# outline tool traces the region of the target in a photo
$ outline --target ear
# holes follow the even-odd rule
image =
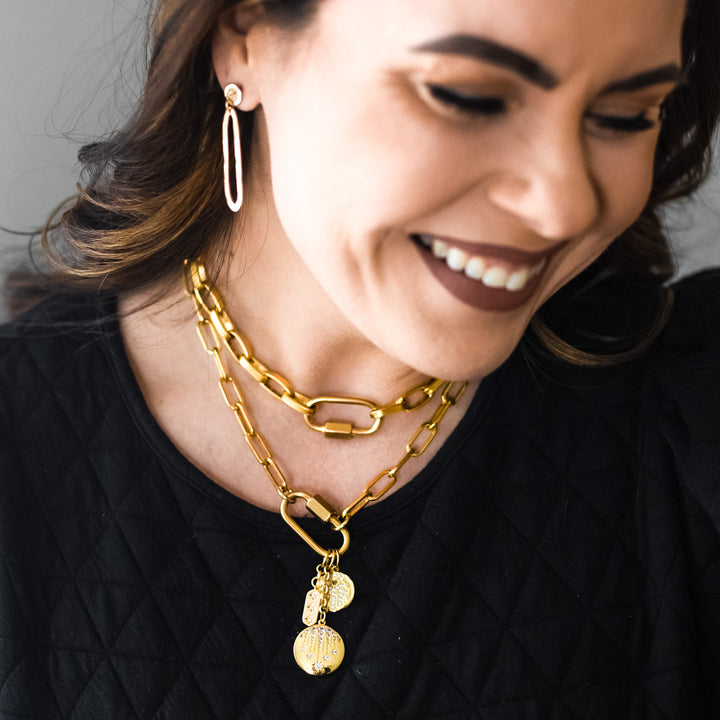
[[[261,3],[253,3],[248,5],[240,4],[232,7],[222,13],[213,34],[211,46],[213,66],[219,83],[223,89],[228,83],[235,83],[243,89],[243,100],[238,108],[244,111],[251,111],[260,104],[259,92],[254,80],[250,55],[248,51],[248,36],[261,22],[264,17],[264,10]]]

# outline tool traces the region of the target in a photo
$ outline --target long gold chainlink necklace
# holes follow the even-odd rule
[[[439,426],[449,409],[459,401],[467,386],[467,382],[453,382],[434,379],[409,391],[392,403],[382,406],[363,399],[326,396],[311,399],[295,391],[286,379],[270,370],[252,356],[248,345],[228,316],[218,293],[211,287],[203,262],[185,260],[186,289],[194,303],[198,319],[197,331],[205,351],[215,359],[219,374],[219,386],[226,404],[233,411],[250,449],[281,498],[280,513],[285,522],[322,558],[305,599],[302,621],[306,628],[298,634],[294,644],[294,657],[299,666],[310,675],[327,675],[339,667],[344,657],[344,643],[341,636],[326,624],[326,613],[345,609],[354,599],[354,584],[347,575],[339,571],[339,558],[348,550],[350,538],[347,526],[350,519],[366,505],[383,497],[396,483],[398,473],[410,459],[422,455],[437,436]],[[403,457],[393,466],[381,472],[340,513],[320,495],[313,495],[291,488],[262,434],[254,427],[239,385],[229,373],[222,356],[223,349],[274,396],[310,418],[320,403],[361,405],[368,408],[375,423],[393,412],[416,409],[427,403],[436,391],[441,392],[441,402],[430,418],[419,426],[406,445]],[[288,506],[302,500],[310,513],[342,535],[341,547],[327,549],[318,544],[288,512]],[[330,437],[350,437],[375,432],[377,427],[357,429],[350,423],[327,423],[320,427],[309,422],[310,427]],[[424,396],[417,401],[410,400],[419,391]],[[337,425],[343,425],[342,432],[333,432]]]

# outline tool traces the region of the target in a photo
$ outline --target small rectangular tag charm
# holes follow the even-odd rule
[[[306,595],[302,621],[307,627],[314,625],[317,621],[322,603],[322,595],[317,589],[311,589]]]

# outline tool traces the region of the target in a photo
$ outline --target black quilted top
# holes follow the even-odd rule
[[[713,718],[720,714],[720,273],[706,273],[682,284],[673,321],[656,347],[643,361],[614,371],[568,370],[554,378],[530,368],[518,353],[483,383],[467,415],[435,458],[408,486],[353,519],[353,543],[341,567],[356,583],[353,605],[327,620],[344,636],[348,656],[339,671],[327,677],[309,677],[296,666],[291,651],[317,558],[276,515],[248,505],[215,485],[184,459],[155,424],[132,377],[114,321],[89,322],[112,311],[112,301],[56,300],[0,332],[0,717],[4,719],[113,719],[296,718],[311,719]]]

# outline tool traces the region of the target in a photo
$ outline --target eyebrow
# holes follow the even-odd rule
[[[530,82],[545,89],[552,89],[560,83],[554,73],[535,60],[520,52],[491,40],[473,35],[457,34],[442,37],[411,48],[415,52],[427,52],[459,55],[481,60],[498,66],[507,68],[515,72]]]
[[[412,47],[411,51],[458,55],[484,61],[497,66],[510,69],[531,83],[547,90],[557,87],[559,80],[555,74],[536,60],[516,50],[489,39],[473,35],[456,34],[446,36]],[[601,90],[600,95],[605,95],[624,92],[630,92],[650,86],[667,82],[680,83],[684,77],[682,69],[676,63],[669,63],[660,67],[639,73],[611,83]]]
[[[682,82],[684,78],[684,73],[680,66],[674,63],[670,63],[654,69],[636,74],[627,78],[614,82],[608,85],[601,91],[600,95],[606,95],[615,93],[630,92],[654,85],[665,83],[673,83],[678,84]]]

